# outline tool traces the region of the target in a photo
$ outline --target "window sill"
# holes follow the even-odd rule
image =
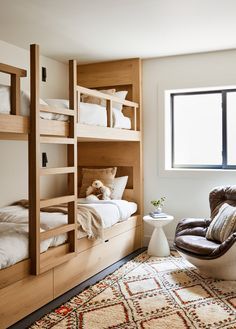
[[[159,173],[161,177],[190,177],[188,176],[195,177],[200,177],[220,175],[224,174],[225,175],[231,175],[236,173],[236,169],[207,169],[189,168],[168,168],[164,169],[160,169]]]

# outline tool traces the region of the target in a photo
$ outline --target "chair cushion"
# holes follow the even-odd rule
[[[200,236],[186,235],[182,235],[184,236],[179,236],[175,238],[175,243],[176,247],[195,254],[198,255],[209,255],[214,252],[215,249],[219,247],[219,243],[208,240],[204,237]]]
[[[217,215],[214,217],[209,226],[206,233],[206,239],[222,242],[226,240],[230,235],[236,231],[236,207],[234,207],[226,203],[224,203],[220,208]]]

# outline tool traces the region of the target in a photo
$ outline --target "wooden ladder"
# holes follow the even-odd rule
[[[69,83],[70,97],[69,106],[71,110],[65,109],[56,109],[48,107],[43,107],[39,105],[39,84],[40,80],[39,67],[39,45],[31,45],[30,51],[31,87],[30,129],[29,138],[29,249],[31,264],[31,274],[36,275],[40,274],[70,259],[76,255],[77,243],[77,147],[76,124],[77,109],[76,84],[76,61],[69,61],[69,72],[70,76]],[[49,266],[45,267],[41,264],[40,245],[42,241],[64,233],[68,234],[68,253],[51,261]],[[68,127],[68,136],[62,137],[57,137],[50,135],[42,135],[40,129],[40,111],[46,112],[63,114],[69,116]],[[68,223],[59,227],[42,232],[40,232],[40,209],[47,207],[64,203],[68,203]],[[67,167],[53,168],[40,168],[41,157],[40,148],[40,144],[56,144],[67,144]],[[40,176],[53,175],[59,174],[68,174],[67,187],[67,195],[44,200],[41,200],[40,193]]]

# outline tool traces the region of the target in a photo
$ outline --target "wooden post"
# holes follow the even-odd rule
[[[31,261],[31,274],[38,275],[40,272],[40,169],[39,165],[40,161],[40,134],[39,119],[40,121],[39,98],[39,46],[34,44],[30,46],[30,92],[31,96],[30,107],[30,130],[28,142],[29,142],[28,152],[29,170],[29,253]]]
[[[11,74],[11,89],[10,93],[11,101],[11,114],[18,115],[20,114],[20,80],[20,76],[15,74]]]
[[[70,195],[74,194],[75,198],[74,202],[68,202],[68,224],[75,224],[75,230],[68,233],[68,238],[70,246],[70,252],[76,252],[77,248],[77,196],[78,198],[77,189],[77,64],[75,60],[70,60],[69,63],[69,108],[75,111],[75,115],[69,118],[69,138],[74,138],[74,144],[68,145],[67,148],[67,167],[75,167],[75,172],[68,175],[68,194]]]
[[[113,125],[112,110],[112,101],[107,99],[106,102],[107,119],[107,127],[112,127]]]

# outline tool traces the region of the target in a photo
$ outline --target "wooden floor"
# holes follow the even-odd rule
[[[121,266],[142,252],[147,248],[142,248],[127,256],[90,278],[64,294],[31,314],[8,328],[11,329],[26,329],[36,321],[46,314],[50,312],[54,309],[58,307],[62,304],[66,302],[71,298],[78,294],[88,287],[103,279],[108,275],[112,273]]]

